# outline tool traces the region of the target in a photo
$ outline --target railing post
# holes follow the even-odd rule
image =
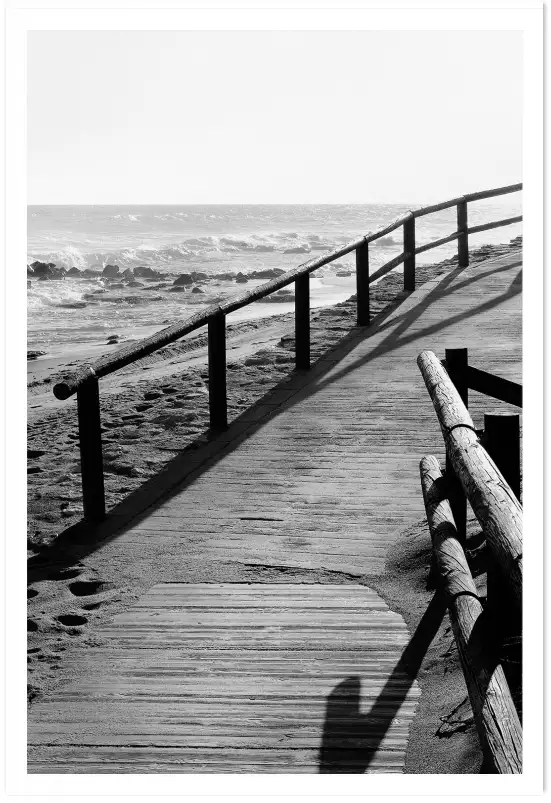
[[[78,419],[84,519],[91,522],[99,522],[105,518],[105,501],[102,448],[99,388],[99,382],[96,376],[92,376],[82,383],[77,392],[77,411]]]
[[[487,451],[515,495],[520,501],[521,458],[520,451],[520,418],[518,414],[484,414],[484,445]],[[515,642],[519,640],[522,632],[522,622],[520,614],[512,605],[507,586],[499,569],[491,559],[487,569],[487,611],[498,640],[510,650],[510,644],[519,662],[521,657],[519,650],[514,648]],[[509,676],[514,668],[505,662],[504,666]],[[520,664],[517,673],[521,673]]]
[[[457,229],[459,233],[458,242],[458,261],[459,267],[467,267],[469,263],[468,230],[468,224],[467,201],[463,201],[457,204]]]
[[[369,245],[366,241],[364,244],[357,248],[355,252],[356,258],[356,281],[357,321],[357,325],[362,326],[370,324],[370,301],[369,278]]]
[[[228,425],[227,420],[226,366],[225,317],[224,313],[219,313],[208,319],[208,357],[209,379],[209,402],[210,426],[212,430],[226,429]]]
[[[520,416],[516,414],[485,414],[484,419],[485,447],[517,498],[520,502],[521,457],[520,452]]]
[[[466,542],[467,502],[459,480],[456,476],[448,456],[446,454],[446,472],[450,493],[450,503],[459,538],[464,546]],[[464,404],[468,409],[468,348],[445,349],[446,370],[456,388]]]
[[[405,254],[404,267],[404,290],[409,291],[415,290],[415,218],[411,217],[403,223],[403,249]]]
[[[309,274],[305,273],[295,280],[295,354],[296,368],[300,370],[306,370],[310,368],[310,301]]]

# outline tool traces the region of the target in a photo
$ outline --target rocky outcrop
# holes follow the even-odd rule
[[[69,276],[80,277],[81,273],[79,269],[75,267],[71,267],[67,272],[68,277]]]
[[[173,285],[175,287],[184,286],[188,286],[193,284],[193,279],[191,275],[186,273],[183,273],[174,280]]]
[[[106,277],[119,277],[120,267],[116,265],[107,264],[102,271],[102,275]]]
[[[282,269],[276,268],[270,269],[264,269],[252,272],[249,276],[254,279],[272,279],[284,274],[286,272]]]
[[[65,268],[61,267],[57,268],[55,263],[47,263],[36,261],[29,266],[32,272],[27,271],[28,275],[32,275],[39,279],[61,279],[65,277],[66,273]]]
[[[164,275],[160,272],[150,267],[144,266],[137,266],[134,270],[134,276],[137,277],[159,279]]]

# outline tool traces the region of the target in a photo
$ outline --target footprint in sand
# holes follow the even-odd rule
[[[27,458],[29,459],[33,459],[38,458],[46,454],[46,451],[42,450],[38,450],[28,449],[27,452]]]
[[[78,627],[87,623],[87,618],[81,615],[75,614],[63,614],[56,617],[57,621],[64,625],[68,627]]]
[[[88,581],[78,581],[70,584],[69,589],[73,595],[78,597],[95,595],[96,594],[110,590],[114,587],[112,583],[90,580]]]

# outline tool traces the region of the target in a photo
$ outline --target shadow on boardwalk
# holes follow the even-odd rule
[[[401,315],[396,314],[398,307],[392,306],[365,329],[356,329],[330,350],[309,371],[295,373],[291,378],[280,383],[251,408],[234,421],[226,432],[216,436],[206,445],[194,450],[187,450],[169,462],[162,471],[110,510],[106,521],[99,525],[80,522],[61,533],[54,545],[28,562],[28,581],[32,582],[43,579],[54,565],[57,569],[68,566],[94,552],[102,545],[123,534],[130,524],[136,525],[144,515],[150,514],[154,506],[167,501],[238,446],[276,416],[291,409],[296,401],[316,393],[379,356],[392,353],[396,349],[420,337],[431,336],[453,324],[484,313],[521,292],[520,271],[506,291],[463,312],[408,335],[408,330],[435,302],[494,274],[511,270],[523,264],[519,261],[497,267],[480,263],[476,274],[461,281],[456,281],[466,269],[460,268],[451,271],[412,308]],[[334,366],[344,358],[362,341],[388,330],[388,334],[376,348],[340,370],[334,370]],[[290,391],[294,394],[279,407],[268,408],[271,394]],[[330,371],[332,375],[323,377]]]
[[[400,709],[418,673],[427,651],[439,628],[446,610],[446,602],[438,592],[432,599],[415,632],[378,697],[368,713],[360,714],[361,685],[358,676],[348,677],[337,685],[328,697],[319,760],[319,773],[363,773],[367,771]]]

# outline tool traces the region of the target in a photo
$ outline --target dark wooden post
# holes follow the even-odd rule
[[[469,263],[468,230],[468,225],[467,202],[463,201],[457,204],[457,229],[459,233],[458,242],[458,261],[459,267],[467,267]]]
[[[357,326],[369,325],[370,321],[370,302],[369,279],[369,246],[367,242],[356,249],[355,253],[356,257],[357,318]]]
[[[208,322],[208,355],[209,377],[209,402],[210,426],[212,430],[227,429],[226,359],[225,324],[225,316],[222,312],[211,317]]]
[[[467,502],[460,483],[455,473],[448,456],[446,456],[446,474],[450,495],[450,503],[460,541],[465,545],[466,539]],[[464,404],[468,409],[468,348],[445,349],[446,369]]]
[[[405,257],[404,264],[404,290],[409,291],[415,290],[415,218],[412,217],[404,222],[403,227],[403,240]]]
[[[310,368],[310,303],[309,274],[307,273],[298,277],[295,282],[295,354],[296,368],[306,370]]]
[[[77,410],[78,418],[84,517],[87,521],[94,522],[102,521],[105,517],[105,500],[102,449],[99,388],[98,377],[92,376],[80,385],[77,392]]]
[[[520,418],[518,414],[484,414],[485,447],[517,498],[520,502],[521,460],[520,449]]]
[[[518,414],[484,414],[484,445],[487,451],[515,495],[520,501],[521,460],[520,449],[520,418]],[[520,611],[516,610],[510,598],[507,585],[498,566],[492,560],[487,567],[487,610],[500,646],[505,644],[508,653],[515,656],[516,665],[504,663],[506,674],[513,679],[515,670],[520,675],[521,649],[515,647],[515,642],[519,642],[522,629],[522,621]]]

